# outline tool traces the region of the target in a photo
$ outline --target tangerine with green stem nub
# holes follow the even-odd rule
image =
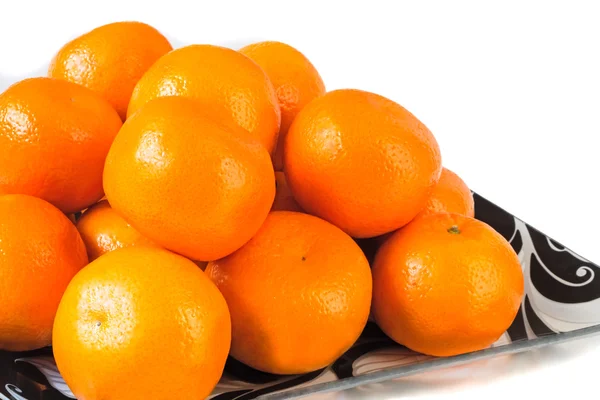
[[[524,278],[518,256],[506,239],[484,222],[456,214],[438,213],[417,218],[387,239],[378,251],[372,268],[374,285],[373,296],[373,317],[382,330],[394,340],[417,352],[435,356],[450,356],[484,349],[496,341],[508,328],[514,320],[524,295]]]

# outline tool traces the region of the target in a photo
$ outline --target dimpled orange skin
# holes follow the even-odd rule
[[[142,235],[129,224],[111,208],[107,200],[103,200],[88,209],[77,222],[77,228],[86,246],[88,257],[90,262],[96,259],[106,253],[123,247],[142,246],[156,246],[153,242]]]
[[[300,208],[289,189],[285,175],[282,171],[275,171],[276,183],[276,193],[274,202],[272,206],[271,211],[295,211],[302,212],[301,208]]]
[[[283,146],[285,137],[293,120],[301,109],[314,99],[325,94],[326,89],[323,80],[314,66],[300,51],[284,43],[273,41],[265,41],[246,46],[238,51],[255,61],[267,74],[274,86],[281,111],[281,124],[276,152],[274,158],[274,166],[276,171],[283,170]]]
[[[372,282],[368,262],[360,249],[352,239],[341,230],[319,218],[297,212],[277,211],[271,213],[258,233],[242,248],[226,258],[208,263],[206,273],[220,289],[228,303],[232,319],[232,339],[231,356],[256,369],[275,374],[296,374],[310,372],[327,366],[343,354],[359,337],[367,321],[371,302]]]
[[[180,96],[192,98],[201,103],[216,118],[223,120],[232,120],[249,132],[262,143],[269,152],[274,151],[281,121],[281,115],[274,88],[264,71],[249,58],[234,50],[212,45],[190,45],[173,51],[163,57],[153,65],[137,84],[132,95],[128,111],[129,117],[146,103],[154,98],[166,96]]]
[[[473,194],[463,180],[457,174],[443,167],[440,178],[428,200],[425,207],[415,218],[441,212],[460,214],[469,217],[474,217],[475,211]],[[382,243],[390,237],[394,232],[389,232],[376,238],[378,243]]]
[[[307,105],[296,117],[286,137],[284,154],[285,170],[288,184],[297,202],[306,212],[320,217],[336,225],[352,236],[358,238],[373,237],[398,229],[410,221],[423,209],[441,173],[441,156],[438,144],[431,132],[413,115],[395,102],[375,94],[358,90],[344,89],[330,92]]]
[[[154,28],[144,23],[132,21],[123,21],[100,26],[78,37],[64,45],[53,58],[48,71],[49,76],[70,81],[84,86],[94,91],[107,100],[117,111],[122,119],[125,120],[130,97],[135,86],[144,73],[162,56],[172,50],[172,46],[164,36]]]
[[[226,303],[217,289],[201,270],[191,261],[162,249],[146,247],[132,247],[108,253],[91,263],[74,278],[65,293],[58,310],[53,330],[53,352],[59,371],[77,399],[169,399],[178,398],[201,399],[209,395],[221,376],[230,346],[231,324]]]
[[[223,257],[238,249],[254,235],[266,218],[275,197],[274,172],[269,154],[260,144],[239,127],[238,132],[205,117],[201,105],[189,99],[178,97],[166,97],[154,100],[125,122],[107,157],[104,175],[104,186],[107,198],[114,210],[143,235],[159,245],[194,260],[208,261]]]
[[[2,195],[0,199],[0,305],[0,350],[17,351],[34,350],[51,344],[52,327],[56,311],[63,293],[72,278],[88,261],[84,245],[75,227],[67,217],[52,205],[40,199],[25,195]]]
[[[74,83],[51,78],[31,78],[16,83],[0,95],[0,194],[27,194],[47,200],[67,214],[79,211],[95,203],[103,196],[102,177],[104,162],[110,146],[121,126],[121,120],[109,103],[88,89]]]
[[[455,173],[443,167],[439,181],[435,187],[426,205],[424,210],[419,213],[418,217],[434,213],[443,212],[459,214],[469,217],[474,217],[474,203],[473,194],[463,180]]]
[[[518,256],[507,241],[488,225],[475,219],[455,214],[439,213],[416,219],[390,237],[382,246],[376,255],[373,267],[373,317],[382,330],[395,341],[415,351],[434,356],[450,356],[480,350],[488,347],[500,337],[513,322],[524,294],[524,280]]]

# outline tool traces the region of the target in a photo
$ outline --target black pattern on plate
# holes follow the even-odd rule
[[[514,235],[509,241],[511,245],[517,254],[522,250],[523,246],[523,239],[520,231],[519,230],[515,230]]]
[[[475,209],[475,218],[486,223],[491,226],[502,235],[505,239],[510,241],[514,234],[516,228],[514,216],[494,204],[488,200],[474,193]]]
[[[527,339],[527,333],[524,320],[523,307],[521,306],[518,311],[515,319],[507,331],[508,336],[509,335],[511,342],[514,342]]]
[[[334,362],[332,369],[339,379],[350,378],[354,376],[353,371],[353,365],[355,361],[367,353],[384,348],[398,345],[385,335],[375,323],[369,322],[365,328],[361,336],[355,345]]]
[[[235,400],[248,400],[255,399],[259,396],[262,396],[292,388],[309,382],[317,378],[322,374],[324,370],[322,369],[310,373],[294,377],[288,380],[281,383],[277,384],[264,388],[253,391],[239,397],[235,398]]]
[[[532,307],[528,297],[526,295],[525,300],[525,312],[529,325],[533,332],[537,337],[556,334],[553,330],[548,327],[539,317],[535,312]]]
[[[272,374],[260,371],[250,367],[231,357],[229,357],[225,366],[225,372],[230,375],[246,382],[257,384],[264,384],[279,381],[286,376]]]
[[[535,251],[531,254],[530,267],[531,282],[540,294],[549,299],[561,303],[570,304],[587,302],[600,298],[600,279],[597,274],[600,270],[598,266],[582,258],[577,257],[565,247],[550,239],[535,229],[528,227]]]

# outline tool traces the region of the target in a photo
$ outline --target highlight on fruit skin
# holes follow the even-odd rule
[[[253,60],[266,72],[275,89],[281,111],[281,123],[276,151],[273,159],[275,170],[279,171],[283,170],[284,142],[289,128],[297,114],[311,101],[325,94],[326,90],[325,84],[317,70],[307,57],[297,49],[287,44],[276,41],[263,41],[243,47],[239,51]]]
[[[134,87],[146,71],[161,57],[173,49],[168,40],[155,28],[145,23],[134,21],[122,21],[103,25],[81,35],[65,44],[56,54],[51,61],[48,71],[48,76],[65,80],[82,85],[94,91],[108,101],[119,114],[122,120],[126,119],[127,110]]]
[[[102,179],[104,162],[112,142],[123,124],[117,113],[108,102],[92,91],[80,85],[54,78],[38,77],[18,81],[0,95],[0,194],[27,194],[47,200],[66,214],[78,212],[97,202],[103,196]]]
[[[262,227],[252,239],[236,252],[222,259],[209,262],[206,273],[222,292],[228,304],[232,320],[232,339],[231,356],[255,369],[274,374],[297,374],[311,372],[330,365],[354,344],[364,329],[369,315],[372,291],[372,280],[368,262],[358,245],[343,231],[322,219],[302,213],[285,211],[275,211],[270,213]]]
[[[292,124],[285,141],[284,158],[285,172],[289,186],[297,202],[303,210],[331,222],[352,236],[358,238],[374,237],[400,228],[412,220],[423,208],[439,179],[442,166],[441,153],[436,139],[426,126],[405,108],[391,100],[373,93],[352,89],[342,89],[332,91],[314,100],[301,110]]]
[[[116,250],[106,254],[91,263],[72,279],[60,303],[53,328],[53,351],[58,369],[75,396],[80,399],[110,399],[116,393],[122,399],[204,399],[210,394],[222,375],[231,342],[231,322],[226,302],[216,287],[193,262],[163,249],[148,247],[131,247]]]
[[[111,208],[107,200],[102,200],[85,211],[76,223],[77,228],[85,244],[90,263],[102,255],[120,248],[138,246],[158,246],[136,230]]]
[[[51,345],[53,322],[60,300],[72,277],[88,263],[85,247],[74,225],[61,211],[44,200],[26,195],[0,195],[0,280],[3,290],[0,290],[0,350],[11,351],[25,351],[34,350]]]
[[[159,59],[142,77],[133,91],[128,109],[128,118],[148,102],[159,97],[178,96],[194,99],[216,119],[234,123],[248,132],[265,147],[270,154],[274,152],[281,123],[281,113],[274,88],[266,73],[253,61],[239,52],[225,47],[205,44],[201,45],[189,45],[172,51]]]
[[[520,307],[524,294],[524,278],[519,258],[506,239],[484,222],[457,214],[437,213],[418,218],[392,235],[378,250],[372,267],[373,277],[373,293],[372,314],[375,321],[390,338],[414,351],[438,357],[451,356],[485,349],[494,343],[511,325]]]

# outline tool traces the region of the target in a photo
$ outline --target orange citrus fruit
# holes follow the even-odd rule
[[[330,92],[312,101],[297,115],[286,137],[284,154],[285,172],[290,188],[298,204],[307,212],[320,217],[336,225],[352,236],[360,238],[377,236],[400,228],[411,220],[422,210],[439,179],[442,166],[439,146],[430,131],[412,114],[397,103],[376,94],[358,90],[345,89]]]
[[[86,265],[88,261],[84,245],[75,227],[68,218],[55,207],[43,200],[26,195],[1,195],[0,200],[0,305],[0,350],[17,351],[34,350],[51,344],[52,327],[59,302],[69,282],[78,271]]]
[[[459,214],[469,217],[474,217],[474,201],[472,192],[461,178],[455,173],[443,167],[440,178],[423,210],[418,215],[419,217],[433,213],[443,212]]]
[[[296,211],[300,212],[302,211],[297,203],[294,198],[287,184],[287,179],[286,181],[285,174],[281,171],[275,171],[276,183],[276,193],[274,202],[271,209],[273,211]]]
[[[201,103],[216,119],[233,121],[259,140],[270,153],[274,150],[276,143],[281,120],[281,115],[274,88],[264,71],[249,58],[234,50],[212,45],[191,45],[173,51],[164,56],[151,67],[135,87],[128,110],[129,117],[153,98],[167,96],[179,96],[192,98]]]
[[[463,180],[457,174],[443,167],[440,178],[428,200],[424,208],[415,218],[441,212],[460,214],[469,217],[474,217],[474,201],[473,194]],[[382,243],[390,237],[394,232],[390,232],[375,238],[377,243]]]
[[[283,146],[285,137],[293,120],[301,109],[314,99],[325,94],[325,86],[321,77],[312,63],[301,52],[289,45],[275,41],[266,41],[252,44],[242,48],[240,52],[255,61],[267,74],[274,86],[281,111],[281,123],[277,148],[274,158],[274,166],[276,171],[283,170]]]
[[[63,46],[54,57],[49,68],[49,76],[67,80],[84,86],[94,91],[107,100],[117,111],[122,119],[125,119],[130,98],[134,87],[145,72],[162,56],[172,50],[172,46],[164,36],[154,28],[144,23],[132,21],[125,21],[107,24],[94,29],[74,39]]]
[[[48,201],[66,213],[77,212],[95,203],[103,196],[102,175],[105,159],[111,144],[121,126],[121,119],[108,102],[90,90],[74,83],[51,78],[31,78],[16,83],[0,95],[0,194],[28,194]]]
[[[108,253],[91,263],[72,280],[62,299],[56,316],[53,333],[53,350],[58,369],[77,399],[107,399],[112,398],[135,399],[206,398],[221,377],[230,346],[231,330],[230,315],[222,295],[201,270],[191,261],[162,249],[149,247],[129,247]]]
[[[228,304],[232,320],[232,337],[231,356],[255,369],[276,374],[293,374],[304,373],[326,367],[348,350],[360,335],[368,319],[372,289],[371,274],[367,260],[358,246],[347,234],[331,224],[316,217],[296,212],[276,211],[271,213],[257,234],[243,247],[227,257],[209,263],[206,272],[223,294]]]
[[[524,280],[518,256],[507,241],[487,224],[472,218],[455,214],[439,213],[418,218],[391,236],[378,251],[373,267],[373,302],[372,306],[374,319],[384,332],[394,340],[417,352],[435,356],[450,356],[484,349],[496,341],[508,328],[514,320],[524,294]]]
[[[163,97],[152,101],[126,121],[108,153],[104,175],[104,186],[107,198],[115,211],[144,236],[161,246],[197,261],[208,261],[226,256],[239,248],[255,234],[265,219],[272,205],[275,195],[274,173],[269,154],[258,142],[250,138],[247,132],[236,126],[238,132],[204,116],[201,104],[182,97]]]
[[[135,246],[156,246],[153,242],[142,235],[129,224],[111,208],[107,200],[103,200],[88,209],[77,222],[77,228],[86,246],[88,256],[90,261],[92,261],[104,254],[119,248]]]

